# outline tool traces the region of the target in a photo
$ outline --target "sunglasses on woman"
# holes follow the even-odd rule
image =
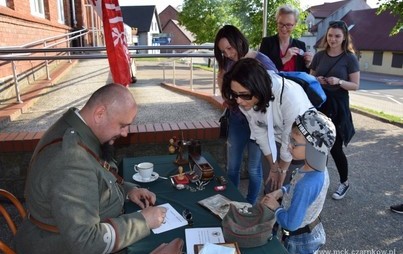
[[[254,97],[253,96],[252,94],[238,94],[232,91],[231,94],[231,99],[237,99],[238,97],[242,99],[243,100],[250,100]]]

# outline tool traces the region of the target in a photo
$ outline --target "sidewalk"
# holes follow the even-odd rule
[[[349,162],[351,189],[343,200],[335,201],[330,198],[338,183],[338,175],[333,160],[329,159],[330,187],[322,214],[322,218],[327,235],[327,242],[323,249],[335,254],[351,254],[355,251],[359,253],[379,253],[384,250],[394,254],[403,253],[403,216],[390,212],[389,206],[403,202],[403,158],[403,128],[382,122],[357,113],[352,113],[356,129],[356,134],[346,150]],[[162,66],[156,66],[155,62],[145,62],[139,61],[137,74],[138,82],[130,87],[139,105],[139,113],[135,123],[165,122],[201,119],[218,119],[222,111],[204,100],[203,94],[210,93],[211,87],[212,73],[194,69],[194,92],[189,87],[189,67],[178,64],[176,68],[176,85],[169,85],[170,89],[160,85],[163,81]],[[111,80],[107,62],[87,60],[79,62],[45,93],[37,97],[36,103],[26,112],[0,130],[4,132],[39,130],[45,130],[70,106],[81,107],[93,91]],[[143,145],[133,145],[118,148],[118,157],[163,154],[167,153],[165,144],[157,145],[153,144]],[[224,141],[214,140],[202,144],[203,151],[209,151],[221,166],[225,163]],[[19,165],[30,160],[27,154],[22,161],[19,155],[11,154],[1,154],[0,166],[9,166],[4,158],[15,160]],[[166,69],[166,83],[172,83],[172,70]],[[171,91],[175,88],[183,88],[177,91],[191,93],[199,92],[196,97]],[[243,180],[240,190],[245,194],[248,180]]]
[[[380,74],[368,72],[361,71],[360,73],[361,75],[361,79],[380,82],[390,85],[403,85],[403,74],[402,76],[390,75],[384,74]]]

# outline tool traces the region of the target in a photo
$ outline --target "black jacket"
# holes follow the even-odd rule
[[[283,65],[280,56],[280,48],[278,34],[276,34],[276,35],[268,37],[264,37],[262,40],[259,51],[266,55],[267,56],[274,62],[278,70],[282,70],[283,69]],[[296,61],[296,71],[303,71],[309,73],[309,68],[305,67],[305,62],[302,55],[298,55]],[[306,51],[306,47],[305,43],[299,40],[290,38],[290,47],[297,47],[303,50]]]

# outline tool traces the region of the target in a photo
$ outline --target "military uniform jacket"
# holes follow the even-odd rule
[[[57,227],[60,233],[54,233],[43,230],[38,227],[29,220],[24,220],[15,238],[17,253],[108,253],[120,250],[146,236],[151,232],[141,213],[122,214],[127,190],[136,186],[131,183],[118,184],[114,175],[103,167],[94,157],[79,144],[83,144],[101,158],[101,145],[98,139],[91,130],[77,115],[74,108],[68,110],[44,135],[37,146],[32,157],[26,185],[26,198],[28,211],[36,220]],[[58,139],[60,142],[52,142]]]

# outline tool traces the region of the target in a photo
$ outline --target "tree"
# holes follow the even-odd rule
[[[248,39],[252,47],[257,47],[260,43],[262,38],[263,30],[262,32],[263,22],[263,1],[259,0],[252,0],[248,1],[238,0],[234,0],[232,6],[233,12],[236,17],[240,19],[240,25],[239,29],[243,32]],[[273,35],[277,33],[277,24],[275,19],[275,15],[278,7],[285,4],[296,6],[300,13],[300,21],[294,30],[293,36],[299,38],[307,28],[306,24],[302,21],[306,19],[306,13],[302,12],[299,0],[267,0],[267,32],[266,30],[268,36]]]
[[[390,14],[396,16],[398,20],[397,21],[396,25],[395,25],[390,33],[390,35],[395,35],[399,33],[403,28],[403,2],[400,0],[388,0],[380,5],[377,11],[377,15],[388,10]],[[377,2],[379,3],[382,1],[380,0]]]
[[[216,32],[225,24],[237,23],[236,20],[233,20],[230,10],[228,7],[231,1],[229,0],[185,0],[182,6],[182,10],[179,14],[179,23],[187,28],[191,32],[195,35],[196,39],[195,43],[213,42],[215,37]]]
[[[231,24],[239,28],[242,32],[247,37],[251,47],[257,47],[261,40],[263,32],[262,30],[263,16],[263,0],[248,0],[250,1],[241,0],[185,0],[182,7],[182,11],[179,15],[179,20],[180,24],[186,26],[186,28],[196,36],[196,43],[213,42],[217,31],[225,24]],[[276,27],[275,14],[277,7],[286,3],[297,7],[301,13],[300,20],[305,20],[306,14],[299,8],[300,4],[299,0],[268,0],[268,17],[267,34],[272,35],[276,33]],[[306,24],[300,21],[294,31],[293,36],[298,37],[306,30]]]

